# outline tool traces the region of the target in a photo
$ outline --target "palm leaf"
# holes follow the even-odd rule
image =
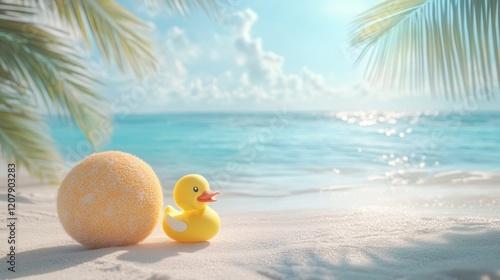
[[[150,40],[146,36],[150,27],[112,0],[58,0],[54,1],[48,0],[38,0],[38,6],[42,8],[50,10],[74,31],[82,35],[88,47],[91,47],[91,38],[94,41],[100,53],[108,64],[116,62],[120,70],[124,73],[127,69],[131,69],[137,77],[141,77],[156,70],[156,60],[153,51],[153,46]]]
[[[82,130],[88,140],[95,146],[107,138],[111,132],[95,129],[109,122],[105,101],[94,91],[97,86],[97,82],[83,65],[85,65],[82,59],[75,54],[70,52],[70,45],[54,34],[31,23],[0,19],[0,52],[7,54],[0,57],[0,64],[5,72],[9,72],[16,84],[24,84],[40,97],[33,99],[42,99],[48,109],[54,108],[57,113],[65,114],[72,117],[77,124]],[[31,32],[29,41],[22,35],[27,26]]]
[[[19,93],[27,90],[19,84],[13,81],[2,76],[4,73],[0,70],[0,107],[9,109],[10,110],[23,107],[25,99],[23,99],[24,95]]]
[[[40,106],[37,101],[43,101],[46,108],[74,120],[94,147],[109,137],[109,118],[105,100],[94,91],[98,84],[87,69],[83,60],[72,48],[71,42],[62,34],[58,34],[55,30],[37,25],[27,20],[28,16],[37,12],[21,6],[2,3],[0,7],[0,74],[0,112],[2,123],[0,127],[2,156],[7,160],[14,159],[18,165],[27,167],[31,174],[41,178],[58,179],[56,170],[60,159],[49,136],[42,132],[47,129],[38,113]]]
[[[17,88],[12,86],[8,81],[0,79],[0,120],[0,135],[1,151],[6,162],[14,162],[19,166],[25,167],[32,175],[42,179],[47,179],[51,182],[55,182],[59,180],[59,167],[60,159],[50,136],[43,132],[49,130],[44,122],[42,117],[36,113],[36,108],[30,105],[26,98],[22,98],[17,92]]]
[[[189,14],[192,9],[202,10],[203,12],[216,20],[221,20],[223,15],[228,12],[231,7],[235,5],[235,1],[227,0],[147,0],[146,3],[154,9],[161,7],[165,7],[169,13],[179,13],[185,16]]]
[[[0,83],[0,139],[2,155],[6,160],[13,160],[20,166],[26,167],[31,174],[40,178],[47,178],[53,181],[57,180],[61,160],[54,148],[51,138],[44,132],[49,130],[39,114],[41,100],[49,111],[55,111],[70,120],[74,120],[94,147],[109,137],[109,118],[105,100],[94,91],[99,85],[85,66],[84,60],[73,51],[71,43],[64,35],[51,28],[41,26],[29,21],[38,12],[26,6],[2,3],[0,7]]]
[[[430,91],[455,100],[461,98],[488,99],[494,96],[500,79],[499,40],[500,5],[498,0],[483,0],[479,1],[467,0],[386,0],[358,17],[353,24],[351,44],[359,53],[355,65],[360,69],[365,69],[364,76],[375,88],[382,89],[395,88],[405,92],[418,93]]]

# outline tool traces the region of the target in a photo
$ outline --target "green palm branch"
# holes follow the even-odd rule
[[[193,0],[189,1],[183,0],[146,0],[147,4],[154,9],[161,7],[166,8],[167,11],[171,13],[179,13],[185,16],[189,14],[192,9],[196,9],[201,10],[214,19],[218,21],[222,19],[223,15],[240,2],[243,0]]]
[[[116,62],[123,73],[128,69],[132,69],[138,77],[142,77],[144,74],[153,73],[156,66],[156,59],[153,52],[153,48],[152,44],[146,36],[150,28],[146,24],[113,1],[109,0],[55,0],[55,4],[51,1],[42,1],[38,4],[42,6],[50,9],[67,25],[74,31],[80,34],[83,38],[87,46],[91,48],[91,36],[97,46],[100,53],[108,63]]]
[[[110,64],[115,64],[124,72],[130,69],[139,78],[155,71],[156,66],[152,43],[147,36],[149,27],[139,19],[111,0],[68,0],[6,1],[0,0],[0,82],[0,141],[2,157],[8,162],[13,161],[25,168],[34,176],[54,182],[60,180],[61,157],[58,153],[53,140],[46,132],[48,129],[40,112],[44,109],[61,116],[66,120],[76,123],[91,144],[95,148],[109,137],[111,132],[109,126],[111,120],[107,106],[107,101],[98,90],[100,83],[92,74],[79,50],[75,50],[75,42],[69,39],[68,32],[75,34],[85,42],[84,46],[91,50],[95,44],[101,56]],[[44,24],[35,18],[55,15],[60,19],[61,25]],[[190,2],[179,3],[186,12]]]
[[[86,137],[94,146],[109,136],[109,130],[99,135],[95,130],[95,125],[109,120],[109,116],[105,113],[106,101],[95,92],[97,82],[93,79],[82,58],[72,51],[69,43],[54,30],[25,20],[34,16],[37,10],[26,6],[3,3],[0,10],[0,59],[1,93],[2,125],[0,129],[0,142],[2,146],[2,155],[7,162],[12,160],[25,167],[30,173],[43,179],[58,180],[56,169],[59,156],[50,138],[44,131],[48,130],[42,121],[43,119],[38,112],[41,107],[37,102],[43,102],[44,107],[74,120]]]
[[[443,94],[446,98],[455,100],[472,98],[476,100],[494,97],[498,88],[500,73],[499,29],[500,17],[500,4],[498,0],[386,0],[360,15],[354,22],[351,43],[357,54],[356,66],[360,69],[364,69],[363,75],[373,87],[381,89],[396,89],[414,94],[430,92],[434,94]]]
[[[57,180],[58,163],[60,162],[60,158],[54,149],[54,144],[52,140],[44,131],[48,129],[41,116],[36,111],[36,107],[31,104],[25,97],[19,96],[19,87],[11,85],[9,81],[4,80],[0,82],[0,120],[0,135],[1,151],[3,156],[10,159],[14,159],[18,165],[26,167],[32,175],[42,179],[46,178],[52,181]]]

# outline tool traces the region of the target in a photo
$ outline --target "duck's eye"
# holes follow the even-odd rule
[[[196,192],[198,192],[198,187],[194,186],[196,187],[193,187],[193,191]]]

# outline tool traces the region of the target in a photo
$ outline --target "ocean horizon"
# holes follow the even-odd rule
[[[136,155],[151,165],[161,181],[165,192],[169,193],[177,180],[186,174],[197,173],[206,177],[214,189],[220,190],[229,195],[276,197],[328,191],[348,187],[379,185],[386,186],[409,185],[493,185],[498,184],[500,176],[500,151],[498,147],[500,136],[500,112],[453,113],[433,111],[417,112],[294,112],[278,111],[262,113],[174,113],[139,115],[115,115],[112,137],[97,151],[118,150]],[[82,134],[76,129],[54,117],[49,120],[50,129],[68,168],[92,152]]]

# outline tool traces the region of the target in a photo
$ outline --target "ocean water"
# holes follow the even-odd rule
[[[170,191],[177,180],[185,174],[196,173],[204,175],[213,187],[227,194],[250,196],[278,196],[320,192],[348,187],[379,185],[459,185],[464,184],[487,185],[498,185],[500,181],[500,113],[484,112],[466,113],[414,112],[320,112],[302,113],[279,111],[267,113],[189,113],[146,115],[116,115],[113,137],[98,150],[120,150],[136,155],[150,164],[156,172],[165,190]],[[54,119],[50,119],[51,132],[69,168],[90,152],[80,131]]]

